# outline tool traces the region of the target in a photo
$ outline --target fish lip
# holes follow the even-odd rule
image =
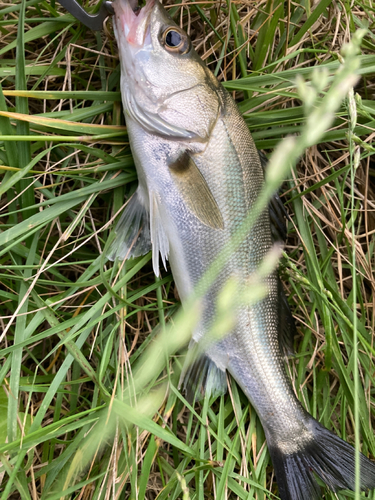
[[[146,4],[141,8],[139,9],[138,0],[115,0],[112,5],[115,12],[115,23],[119,32],[123,31],[125,34],[126,42],[131,45],[141,47],[143,46],[150,30],[150,17],[156,2],[155,0],[146,0]]]

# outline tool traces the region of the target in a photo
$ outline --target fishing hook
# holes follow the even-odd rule
[[[86,10],[79,4],[77,0],[58,0],[60,4],[74,16],[78,20],[83,24],[94,31],[98,31],[103,29],[103,24],[105,19],[110,15],[114,15],[114,10],[111,1],[106,1],[102,3],[99,10],[97,14],[92,15],[86,12]]]

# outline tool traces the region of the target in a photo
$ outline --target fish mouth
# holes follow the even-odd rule
[[[150,34],[150,16],[155,4],[155,0],[146,0],[146,4],[142,7],[140,7],[137,0],[115,0],[112,5],[115,12],[115,20],[117,31],[124,33],[127,42],[133,46],[142,47],[144,46]]]
[[[142,8],[138,3],[138,0],[128,0],[128,2],[130,6],[133,11],[133,12],[137,17],[140,12],[141,12]],[[144,8],[146,6],[145,4]]]

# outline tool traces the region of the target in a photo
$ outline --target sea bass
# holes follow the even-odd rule
[[[233,100],[195,52],[188,36],[168,15],[158,0],[148,0],[142,9],[127,0],[114,0],[114,23],[121,64],[121,92],[130,142],[139,179],[138,189],[129,202],[116,229],[116,238],[109,257],[123,259],[144,254],[152,247],[154,273],[159,276],[159,255],[164,265],[167,258],[183,305],[215,258],[226,246],[248,215],[258,196],[264,181],[262,165],[250,133]],[[321,498],[321,492],[313,473],[317,474],[331,489],[355,489],[354,448],[320,425],[302,406],[295,394],[285,369],[281,342],[285,329],[292,329],[290,316],[278,277],[275,271],[266,278],[267,296],[255,304],[238,306],[235,325],[224,338],[206,346],[205,352],[185,372],[184,387],[194,392],[224,392],[227,370],[240,386],[257,412],[263,425],[279,488],[280,497],[284,500],[308,500]],[[228,261],[204,295],[199,323],[193,334],[193,344],[204,342],[214,320],[218,295],[229,279],[235,277],[241,290],[273,246],[269,213],[266,209],[255,221],[245,239],[235,249]],[[375,488],[375,465],[361,454],[361,487]]]

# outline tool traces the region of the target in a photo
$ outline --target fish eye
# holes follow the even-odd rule
[[[169,27],[164,32],[162,36],[162,44],[168,52],[173,52],[181,54],[187,53],[190,47],[190,43],[188,38],[186,34],[178,29],[179,28]]]
[[[180,33],[176,31],[172,30],[171,30],[167,32],[165,40],[166,45],[170,48],[175,47],[179,47],[182,41],[182,38]]]

